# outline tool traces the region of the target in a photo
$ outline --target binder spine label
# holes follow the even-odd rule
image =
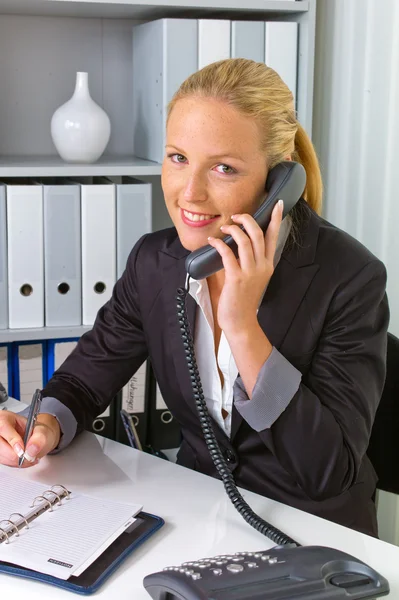
[[[144,363],[123,389],[122,394],[122,408],[130,413],[143,413],[145,410],[145,393],[146,371],[146,364]]]

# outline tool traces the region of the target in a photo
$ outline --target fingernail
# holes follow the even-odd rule
[[[282,211],[284,204],[284,203],[282,199],[281,198],[278,202],[279,207]]]
[[[24,458],[30,462],[32,463],[35,462],[36,458],[37,457],[32,456],[27,452],[24,453]]]
[[[235,214],[233,215],[231,215],[231,219],[234,219],[238,216]]]
[[[207,241],[212,241],[214,238],[211,236],[210,235],[207,239],[209,240]]]
[[[13,448],[18,457],[21,457],[24,453],[24,451],[22,447],[19,443],[16,443]]]
[[[28,446],[26,451],[25,452],[25,458],[26,458],[32,462],[35,460],[36,456],[39,452],[39,448],[34,444],[32,444]]]

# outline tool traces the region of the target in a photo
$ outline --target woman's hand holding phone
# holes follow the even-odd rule
[[[274,258],[283,212],[283,202],[279,201],[274,208],[270,222],[265,234],[250,214],[232,215],[233,225],[224,225],[221,229],[224,234],[232,236],[238,247],[238,260],[227,245],[221,239],[213,238],[208,239],[209,244],[219,252],[223,262],[225,279],[218,303],[217,318],[220,327],[226,335],[249,330],[255,326],[259,326],[257,320],[257,310],[263,293],[269,282],[274,270]],[[238,226],[243,225],[245,232]]]

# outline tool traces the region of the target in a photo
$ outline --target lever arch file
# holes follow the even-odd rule
[[[139,157],[161,163],[164,157],[167,105],[180,85],[187,77],[198,69],[198,35],[197,20],[180,18],[164,18],[134,26],[133,31],[133,100],[132,113],[134,130],[133,143],[134,154]]]
[[[44,257],[45,321],[46,326],[76,326],[82,323],[81,287],[81,217],[80,190],[79,186],[71,184],[65,184],[63,180],[43,179],[44,217]]]
[[[6,182],[7,213],[8,271],[9,304],[8,309],[10,329],[19,328],[35,328],[44,326],[44,293],[43,218],[43,193],[42,186],[36,184],[27,178],[26,180],[11,180]]]
[[[163,524],[162,518],[142,512],[139,504],[126,504],[75,493],[62,484],[47,486],[36,482],[28,481],[0,470],[0,573],[7,573],[35,579],[77,592],[89,594],[97,590],[114,569],[142,542]]]
[[[297,94],[297,72],[298,50],[298,23],[294,22],[275,22],[271,21],[265,23],[265,63],[276,71],[290,89],[295,99]]]

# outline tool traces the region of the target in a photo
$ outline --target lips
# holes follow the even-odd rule
[[[194,227],[204,227],[214,222],[218,219],[219,215],[199,213],[195,213],[181,209],[181,217],[183,222],[187,225]]]

